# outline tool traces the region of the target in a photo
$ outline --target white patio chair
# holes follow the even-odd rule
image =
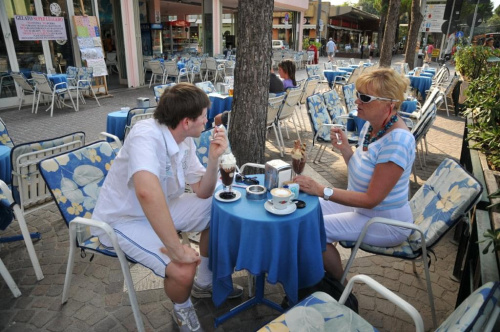
[[[33,114],[34,110],[36,95],[36,88],[34,84],[33,85],[33,80],[28,80],[22,73],[18,72],[12,72],[11,75],[15,82],[18,86],[20,90],[20,92],[18,95],[19,102],[19,106],[18,110],[20,110],[26,94],[32,94],[33,96],[32,107],[32,112]]]
[[[150,80],[149,87],[150,89],[152,82],[156,83],[157,76],[161,78],[161,82],[163,85],[165,80],[166,72],[162,63],[158,60],[148,62],[152,72]]]
[[[117,59],[117,53],[115,52],[108,52],[106,55],[105,63],[108,68],[108,71],[110,74],[114,72],[119,74],[118,64]]]
[[[46,74],[43,74],[32,72],[32,76],[36,86],[38,92],[38,96],[35,109],[35,114],[37,113],[38,107],[40,100],[40,96],[45,95],[50,96],[51,100],[51,104],[45,111],[50,110],[50,115],[52,118],[53,114],[54,103],[57,103],[57,106],[60,107],[64,105],[71,107],[71,105],[64,104],[64,100],[67,94],[70,99],[72,104],[72,108],[76,111],[78,111],[77,107],[76,107],[71,94],[72,91],[75,91],[76,87],[69,86],[68,82],[64,82],[58,83],[54,85],[49,80]]]
[[[273,129],[278,145],[278,149],[280,152],[281,157],[283,157],[284,143],[281,141],[277,131],[277,117],[282,107],[285,96],[284,94],[277,97],[269,98],[268,102],[267,113],[266,128],[269,130],[271,127]]]
[[[92,95],[96,101],[99,107],[101,106],[97,97],[92,87],[93,73],[93,67],[81,67],[78,72],[77,83],[76,87],[77,97],[77,110],[79,110],[79,102],[81,98],[83,104],[87,104],[86,103],[83,93],[86,91],[89,96]]]
[[[186,68],[183,68],[179,70],[176,62],[172,61],[169,61],[164,63],[165,71],[165,77],[163,83],[164,85],[167,82],[169,77],[172,77],[178,84],[180,81],[180,79],[184,77],[189,83],[189,78],[188,73]]]
[[[297,105],[302,94],[302,89],[299,87],[295,88],[291,88],[287,89],[286,93],[281,110],[278,115],[276,120],[280,137],[282,144],[284,142],[282,134],[281,128],[285,120],[290,119],[292,120],[295,130],[300,142],[300,137],[297,125],[295,121],[294,115],[296,115],[297,109]],[[287,135],[287,139],[290,139],[287,126],[285,126],[286,133]],[[282,152],[284,153],[284,143],[282,148]]]

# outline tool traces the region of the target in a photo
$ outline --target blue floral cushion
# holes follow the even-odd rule
[[[71,85],[76,86],[77,83],[78,69],[77,67],[69,66],[66,69],[67,80]]]
[[[431,247],[451,228],[457,223],[460,219],[478,200],[482,191],[482,187],[477,180],[470,175],[454,160],[446,158],[412,198],[409,203],[415,223],[423,230],[427,248]],[[421,254],[421,241],[419,232],[413,231],[407,240],[398,246],[385,248],[361,244],[360,248],[369,252],[409,259],[418,258]],[[341,246],[350,247],[354,246],[353,242],[341,242]]]
[[[13,220],[13,212],[11,206],[11,202],[7,197],[6,193],[2,190],[2,187],[0,187],[0,230],[5,230]]]
[[[448,331],[484,331],[489,318],[496,306],[498,306],[498,302],[500,298],[500,282],[488,282],[468,296],[439,327],[435,332]]]
[[[160,85],[154,86],[154,93],[156,102],[157,102],[161,99],[160,98],[164,92],[166,88],[170,87],[176,84],[177,83],[168,83],[170,84]]]
[[[97,199],[100,189],[111,166],[116,155],[112,147],[108,142],[100,141],[65,154],[57,156],[44,160],[40,164],[40,171],[50,190],[57,203],[59,209],[64,219],[67,224],[76,217],[91,218]]]
[[[83,67],[79,69],[78,74],[78,81],[82,81],[78,83],[78,87],[81,88],[87,88],[91,86],[93,78],[93,68],[91,67]]]
[[[348,113],[352,112],[352,111],[357,109],[357,105],[355,103],[356,99],[355,94],[356,91],[354,82],[343,86],[343,90],[344,98],[347,110]]]
[[[194,84],[201,89],[206,93],[208,94],[211,93],[216,92],[216,90],[212,82],[208,81],[203,81],[205,82],[199,82]]]
[[[341,115],[345,114],[343,106],[342,106],[340,98],[335,90],[333,89],[324,93],[323,92],[323,97],[325,105],[329,113],[331,118],[334,123],[339,123],[345,125],[348,120],[339,118]]]
[[[298,331],[377,331],[374,327],[361,317],[347,307],[338,303],[334,298],[323,292],[315,292],[300,302],[287,312],[278,317],[260,329],[259,332],[275,332]]]
[[[206,166],[207,168],[208,159],[208,155],[210,143],[210,139],[213,135],[213,133],[214,129],[212,128],[207,130],[203,131],[200,137],[194,138],[193,139],[196,146],[196,153],[198,158],[205,168]]]
[[[326,107],[320,94],[315,94],[308,97],[307,100],[307,108],[315,136],[318,132],[317,139],[320,141],[330,141],[330,127],[323,127],[320,125],[327,124],[331,124],[332,122],[330,116]]]
[[[12,148],[14,147],[14,145],[9,135],[5,124],[1,118],[0,119],[0,145],[3,145]]]
[[[306,70],[308,77],[314,76],[318,76],[321,75],[322,72],[321,71],[320,65],[315,64],[313,65],[306,65]]]

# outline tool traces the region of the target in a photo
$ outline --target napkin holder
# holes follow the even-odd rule
[[[264,187],[269,191],[272,189],[283,186],[284,182],[291,180],[292,172],[291,165],[279,159],[268,161],[265,165],[265,176]]]

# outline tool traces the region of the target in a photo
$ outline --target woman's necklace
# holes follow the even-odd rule
[[[363,151],[367,151],[368,149],[368,145],[376,141],[383,136],[392,125],[398,121],[398,117],[397,115],[393,115],[390,119],[390,120],[384,127],[384,128],[379,131],[375,137],[370,138],[373,129],[372,125],[369,126],[368,131],[364,138],[363,145]]]

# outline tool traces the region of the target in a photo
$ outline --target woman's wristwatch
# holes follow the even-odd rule
[[[334,190],[332,188],[326,187],[325,187],[323,191],[323,196],[324,200],[325,200],[329,201],[331,196],[334,194]]]

